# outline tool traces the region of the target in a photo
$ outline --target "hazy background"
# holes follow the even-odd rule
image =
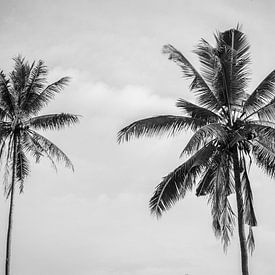
[[[235,237],[225,256],[220,241],[215,239],[211,226],[210,210],[206,198],[198,198],[192,193],[173,208],[158,221],[149,214],[148,202],[156,186],[164,176],[181,163],[179,155],[189,135],[184,133],[176,138],[166,139],[144,139],[117,146],[116,135],[119,129],[136,119],[159,114],[177,114],[174,101],[180,97],[192,99],[192,94],[188,90],[188,82],[182,79],[180,69],[160,53],[163,44],[170,43],[183,52],[194,64],[198,64],[192,51],[201,37],[214,44],[213,33],[217,30],[223,31],[240,23],[251,44],[253,80],[251,84],[251,91],[275,66],[275,2],[270,0],[216,1],[113,0],[105,1],[39,1],[1,1],[0,18],[0,68],[7,72],[13,67],[12,57],[20,53],[30,61],[44,59],[50,70],[49,80],[53,81],[63,76],[72,76],[72,82],[44,112],[69,112],[83,115],[80,125],[55,133],[45,133],[70,156],[75,165],[75,174],[60,166],[57,175],[47,160],[32,166],[32,174],[26,182],[24,195],[16,196],[12,250],[12,275],[129,275],[203,275],[239,275],[239,245]],[[253,168],[251,174],[259,227],[255,228],[256,250],[250,262],[251,274],[275,275],[274,255],[275,245],[275,216],[274,211],[275,183]],[[0,273],[4,271],[4,252],[7,222],[7,202],[3,196],[0,202],[0,232],[1,252]]]

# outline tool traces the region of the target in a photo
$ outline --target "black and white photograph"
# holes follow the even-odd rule
[[[275,2],[271,0],[82,0],[0,0],[0,248],[0,274],[11,275],[275,275]]]

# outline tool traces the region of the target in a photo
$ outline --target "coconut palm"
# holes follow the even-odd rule
[[[197,105],[183,99],[179,99],[176,104],[183,112],[183,116],[163,115],[139,120],[122,129],[118,135],[118,142],[129,141],[132,137],[153,136],[167,134],[171,136],[190,128],[194,133],[180,155],[186,155],[190,157],[173,171],[164,177],[156,189],[150,201],[150,208],[153,214],[160,216],[196,186],[196,196],[207,196],[211,207],[211,212],[213,219],[213,227],[215,235],[221,239],[226,250],[233,232],[235,217],[237,216],[238,230],[241,252],[242,275],[248,275],[248,251],[253,252],[255,245],[252,228],[257,224],[253,203],[253,197],[248,172],[252,161],[271,177],[275,177],[275,70],[270,73],[257,87],[252,93],[248,94],[247,89],[249,77],[249,45],[245,36],[238,27],[224,32],[218,32],[215,36],[216,44],[215,48],[202,38],[194,52],[198,57],[202,68],[200,74],[181,52],[170,45],[163,46],[163,52],[182,69],[183,76],[191,80],[190,90],[194,92],[198,102]],[[235,192],[237,207],[237,215],[233,212],[229,196]],[[247,224],[247,237],[245,230]]]
[[[69,77],[64,77],[57,81],[49,85],[46,84],[47,68],[42,61],[30,64],[19,56],[14,59],[15,65],[13,70],[8,77],[1,71],[0,74],[0,156],[3,169],[6,197],[10,199],[6,249],[5,274],[10,275],[11,241],[11,235],[15,188],[17,184],[21,193],[23,191],[24,181],[30,172],[30,164],[27,155],[34,157],[37,163],[44,156],[48,157],[55,167],[55,161],[63,161],[67,167],[73,169],[73,164],[64,152],[48,139],[38,132],[40,130],[57,130],[69,126],[78,122],[78,116],[66,113],[42,115],[39,115],[40,110],[44,107],[54,98],[55,94],[59,93],[69,81]]]

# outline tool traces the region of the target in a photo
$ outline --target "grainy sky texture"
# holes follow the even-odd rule
[[[24,194],[16,196],[14,221],[12,255],[12,275],[185,275],[240,275],[239,260],[239,245],[235,236],[225,256],[219,240],[215,239],[211,226],[210,210],[206,198],[198,198],[192,193],[179,203],[158,221],[149,214],[148,202],[154,189],[161,179],[181,162],[179,155],[190,134],[184,133],[176,138],[144,139],[121,145],[116,144],[116,135],[119,129],[137,119],[160,114],[176,114],[175,101],[180,97],[191,100],[193,96],[188,90],[188,82],[182,79],[180,69],[160,53],[164,44],[170,43],[183,52],[194,64],[198,64],[192,51],[201,37],[214,44],[213,33],[217,30],[223,31],[240,23],[251,44],[252,64],[251,90],[275,67],[275,2],[271,0],[230,0],[203,1],[125,0],[55,1],[37,0],[1,1],[0,18],[0,68],[7,72],[13,67],[12,57],[21,54],[30,61],[43,59],[50,69],[49,80],[53,81],[63,76],[72,76],[72,82],[44,112],[69,112],[83,115],[80,125],[55,133],[45,133],[70,156],[75,165],[75,174],[60,166],[57,174],[47,161],[32,165],[32,173],[26,182]],[[250,261],[251,275],[274,275],[275,225],[275,183],[258,170],[252,168],[251,175],[259,226],[255,229],[256,249]],[[7,222],[7,201],[2,197],[0,204],[0,274],[4,269],[4,246]]]

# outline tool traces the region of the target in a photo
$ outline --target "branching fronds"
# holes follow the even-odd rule
[[[208,201],[211,206],[211,212],[213,219],[213,228],[216,236],[222,239],[225,251],[229,243],[235,222],[235,215],[230,204],[229,195],[237,191],[236,195],[238,214],[238,222],[240,239],[245,240],[244,221],[249,227],[246,247],[241,240],[241,247],[242,251],[249,249],[252,254],[255,244],[252,227],[257,225],[256,217],[253,204],[253,197],[248,172],[253,156],[256,164],[270,176],[275,178],[275,70],[270,73],[258,86],[252,94],[248,93],[247,88],[250,77],[249,64],[250,64],[249,45],[245,35],[238,28],[216,33],[216,46],[212,46],[202,38],[195,51],[199,59],[202,69],[200,74],[185,57],[182,53],[170,45],[163,46],[163,52],[182,69],[183,76],[191,81],[190,90],[194,92],[198,100],[198,105],[192,103],[183,99],[179,99],[176,104],[184,113],[185,117],[169,115],[153,117],[136,121],[121,130],[118,134],[118,142],[129,141],[134,137],[170,135],[189,129],[195,132],[183,150],[181,155],[186,153],[190,158],[166,176],[156,188],[150,202],[150,208],[152,213],[159,217],[190,190],[197,184],[196,196],[208,196]]]
[[[67,167],[73,169],[73,165],[67,155],[54,144],[34,130],[58,130],[74,124],[78,122],[80,116],[66,113],[43,115],[33,117],[54,98],[55,94],[60,92],[69,81],[69,77],[64,77],[54,83],[47,85],[46,78],[48,71],[43,61],[34,62],[30,65],[24,58],[18,56],[14,59],[15,63],[14,68],[8,77],[1,71],[0,74],[0,159],[3,166],[3,170],[6,197],[9,197],[11,189],[15,182],[20,182],[19,188],[21,193],[23,190],[24,182],[30,171],[29,162],[27,156],[28,153],[38,162],[40,158],[45,156],[49,158],[56,170],[55,160],[64,162]],[[15,175],[13,184],[11,182],[11,175]]]

